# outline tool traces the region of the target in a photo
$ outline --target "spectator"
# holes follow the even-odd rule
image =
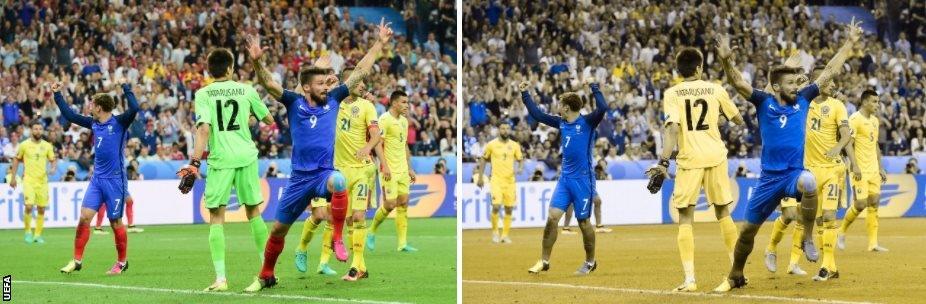
[[[905,173],[908,174],[920,174],[921,170],[918,166],[918,162],[917,158],[911,157],[908,161],[905,168]]]
[[[444,158],[440,158],[435,165],[434,170],[434,174],[441,175],[445,175],[447,174],[446,161]]]

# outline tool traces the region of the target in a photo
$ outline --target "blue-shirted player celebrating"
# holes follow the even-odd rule
[[[782,198],[788,197],[801,199],[802,218],[805,229],[802,243],[806,258],[812,262],[818,260],[818,252],[814,246],[811,234],[817,207],[816,180],[812,174],[804,168],[805,127],[810,103],[819,93],[818,84],[827,82],[843,70],[843,64],[850,55],[852,46],[860,38],[861,30],[853,18],[848,28],[847,40],[816,80],[808,86],[800,88],[802,70],[784,66],[773,67],[770,73],[771,92],[754,89],[743,79],[741,73],[735,69],[728,37],[723,36],[717,38],[717,51],[729,83],[733,85],[737,92],[756,106],[762,141],[761,165],[762,171],[757,185],[747,204],[746,217],[747,221],[742,227],[734,252],[734,263],[728,276],[714,291],[724,292],[745,286],[747,282],[743,272],[746,261],[753,248],[755,236],[762,224],[776,208]]]
[[[533,101],[528,90],[530,84],[523,82],[519,86],[522,98],[531,117],[544,124],[560,130],[560,145],[562,156],[561,174],[554,192],[545,229],[543,235],[541,260],[528,270],[530,274],[549,270],[549,259],[558,234],[558,223],[567,208],[572,205],[582,233],[586,256],[586,260],[576,272],[577,275],[585,275],[595,270],[597,266],[595,259],[595,231],[589,220],[593,198],[595,194],[595,181],[592,169],[592,147],[597,136],[595,131],[607,109],[607,105],[597,83],[589,84],[597,106],[591,114],[579,115],[584,103],[575,92],[568,92],[559,96],[559,104],[556,110],[560,116],[554,116],[544,113]]]
[[[348,199],[345,176],[334,168],[334,155],[336,123],[340,102],[349,96],[349,89],[355,87],[370,71],[372,66],[393,33],[386,23],[380,22],[377,41],[357,65],[356,69],[345,82],[329,91],[329,83],[337,80],[328,69],[316,67],[303,68],[299,74],[300,87],[295,91],[284,90],[280,84],[272,80],[269,70],[262,65],[263,50],[258,36],[248,37],[248,51],[260,84],[265,87],[269,94],[286,107],[293,140],[292,173],[277,207],[276,220],[273,225],[265,249],[263,266],[258,277],[245,291],[254,292],[276,285],[277,280],[273,273],[276,261],[284,246],[285,237],[290,227],[306,208],[313,198],[324,197],[331,202],[331,221],[334,228],[333,247],[339,260],[346,261],[347,253],[344,249],[341,234],[346,216]],[[317,223],[326,217],[322,208],[314,208],[311,221]]]
[[[114,233],[118,260],[106,274],[117,275],[127,270],[128,264],[126,259],[127,245],[126,229],[121,220],[127,193],[127,179],[124,170],[124,151],[128,128],[135,119],[139,107],[130,85],[126,84],[122,85],[128,106],[126,111],[118,116],[111,113],[116,104],[114,98],[107,93],[100,93],[92,96],[91,117],[78,114],[70,107],[60,91],[62,84],[54,83],[51,88],[54,92],[54,99],[63,116],[70,122],[92,130],[94,141],[94,172],[83,199],[80,217],[76,232],[73,259],[60,270],[63,274],[81,270],[84,249],[89,239],[91,220],[100,208],[101,204],[105,204],[107,215]]]

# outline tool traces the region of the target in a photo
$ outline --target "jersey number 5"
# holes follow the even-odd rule
[[[702,110],[699,117],[697,125],[693,127],[692,120],[692,104],[690,99],[685,99],[686,110],[686,114],[687,130],[690,131],[696,130],[700,131],[709,129],[708,125],[704,123],[704,121],[708,111],[708,106],[706,100],[700,99],[695,100],[693,107],[701,106]]]
[[[235,131],[240,129],[240,125],[236,124],[236,119],[239,111],[239,107],[238,103],[234,100],[229,99],[225,101],[224,107],[223,107],[221,99],[216,101],[216,108],[218,127],[219,131]],[[231,116],[227,125],[223,125],[223,108],[229,108],[227,107],[231,107]]]

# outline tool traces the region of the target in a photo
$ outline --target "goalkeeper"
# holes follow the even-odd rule
[[[728,254],[732,262],[733,250],[737,237],[737,229],[730,215],[729,204],[733,201],[728,173],[727,150],[719,132],[719,118],[722,114],[738,125],[743,125],[743,119],[725,89],[719,84],[702,80],[703,61],[701,52],[693,48],[684,48],[676,56],[677,69],[684,81],[667,89],[664,95],[663,108],[665,118],[664,147],[658,165],[647,171],[650,178],[649,190],[654,193],[658,191],[666,175],[670,156],[678,146],[676,181],[670,204],[677,209],[679,227],[677,240],[686,281],[674,290],[688,292],[697,290],[694,272],[694,240],[692,226],[695,209],[702,186],[719,222]]]
[[[211,51],[207,58],[208,72],[216,80],[195,93],[196,130],[194,149],[189,165],[184,166],[177,174],[181,178],[180,191],[185,194],[189,192],[198,173],[200,161],[207,144],[210,152],[208,158],[208,169],[205,188],[204,203],[210,214],[209,243],[216,279],[205,291],[224,291],[228,289],[225,271],[225,253],[224,216],[232,187],[236,188],[238,204],[244,206],[261,264],[263,250],[268,238],[268,229],[261,216],[259,206],[263,201],[258,172],[258,153],[248,127],[249,116],[253,115],[266,124],[274,124],[268,109],[252,86],[234,81],[234,57],[229,50],[222,48]]]

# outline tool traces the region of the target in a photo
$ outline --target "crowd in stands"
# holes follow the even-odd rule
[[[374,27],[379,21],[350,16],[350,9],[332,1],[11,1],[3,5],[0,23],[0,99],[3,125],[0,129],[1,162],[9,162],[19,143],[29,137],[31,123],[42,124],[59,157],[76,162],[83,171],[93,166],[93,136],[89,130],[67,123],[53,101],[50,83],[64,83],[64,96],[80,114],[89,115],[89,97],[100,92],[111,92],[117,99],[116,113],[123,111],[126,103],[116,83],[126,79],[132,86],[141,106],[137,120],[131,125],[126,149],[127,165],[134,160],[186,160],[192,152],[194,112],[192,99],[194,92],[212,82],[205,68],[206,56],[211,49],[222,47],[230,49],[236,57],[236,80],[253,84],[256,78],[246,57],[244,34],[259,33],[269,48],[267,62],[274,78],[286,88],[295,88],[299,68],[327,55],[336,74],[357,63],[375,39]],[[456,112],[455,15],[452,1],[410,1],[388,1],[405,19],[405,29],[394,29],[400,34],[387,46],[365,82],[379,114],[385,113],[388,97],[393,90],[405,90],[410,96],[408,143],[413,154],[423,156],[454,155],[456,150]],[[275,101],[258,86],[258,90],[274,116],[275,124],[267,125],[251,117],[250,129],[262,158],[285,158],[290,156],[292,142],[284,107]]]
[[[725,79],[713,46],[716,33],[728,33],[731,37],[738,68],[754,87],[765,88],[768,67],[781,64],[793,54],[799,55],[802,67],[807,71],[828,61],[845,40],[845,26],[822,14],[819,6],[808,5],[803,1],[702,1],[680,0],[660,1],[644,0],[610,1],[589,0],[511,1],[464,1],[463,35],[464,161],[473,161],[480,156],[486,143],[495,137],[499,123],[512,123],[514,139],[522,144],[526,158],[542,161],[550,170],[558,168],[560,158],[558,132],[529,118],[516,85],[525,80],[532,84],[530,92],[543,109],[550,109],[562,92],[577,91],[586,103],[582,113],[590,113],[594,103],[585,82],[590,78],[599,83],[609,105],[606,117],[597,130],[599,138],[595,145],[596,161],[653,159],[662,149],[662,92],[682,79],[674,69],[674,56],[680,47],[691,46],[700,49],[705,56],[703,79],[720,82]],[[881,95],[881,130],[879,139],[884,155],[926,154],[926,98],[923,56],[926,52],[926,4],[921,1],[886,1],[849,1],[872,12],[876,30],[866,34],[844,67],[847,71],[836,79],[840,98],[844,101],[850,114],[857,110],[860,92],[868,87],[874,89]],[[756,124],[756,109],[725,84],[747,122],[746,126],[731,126],[723,120],[721,130],[731,158],[757,157],[761,149],[761,139]]]

